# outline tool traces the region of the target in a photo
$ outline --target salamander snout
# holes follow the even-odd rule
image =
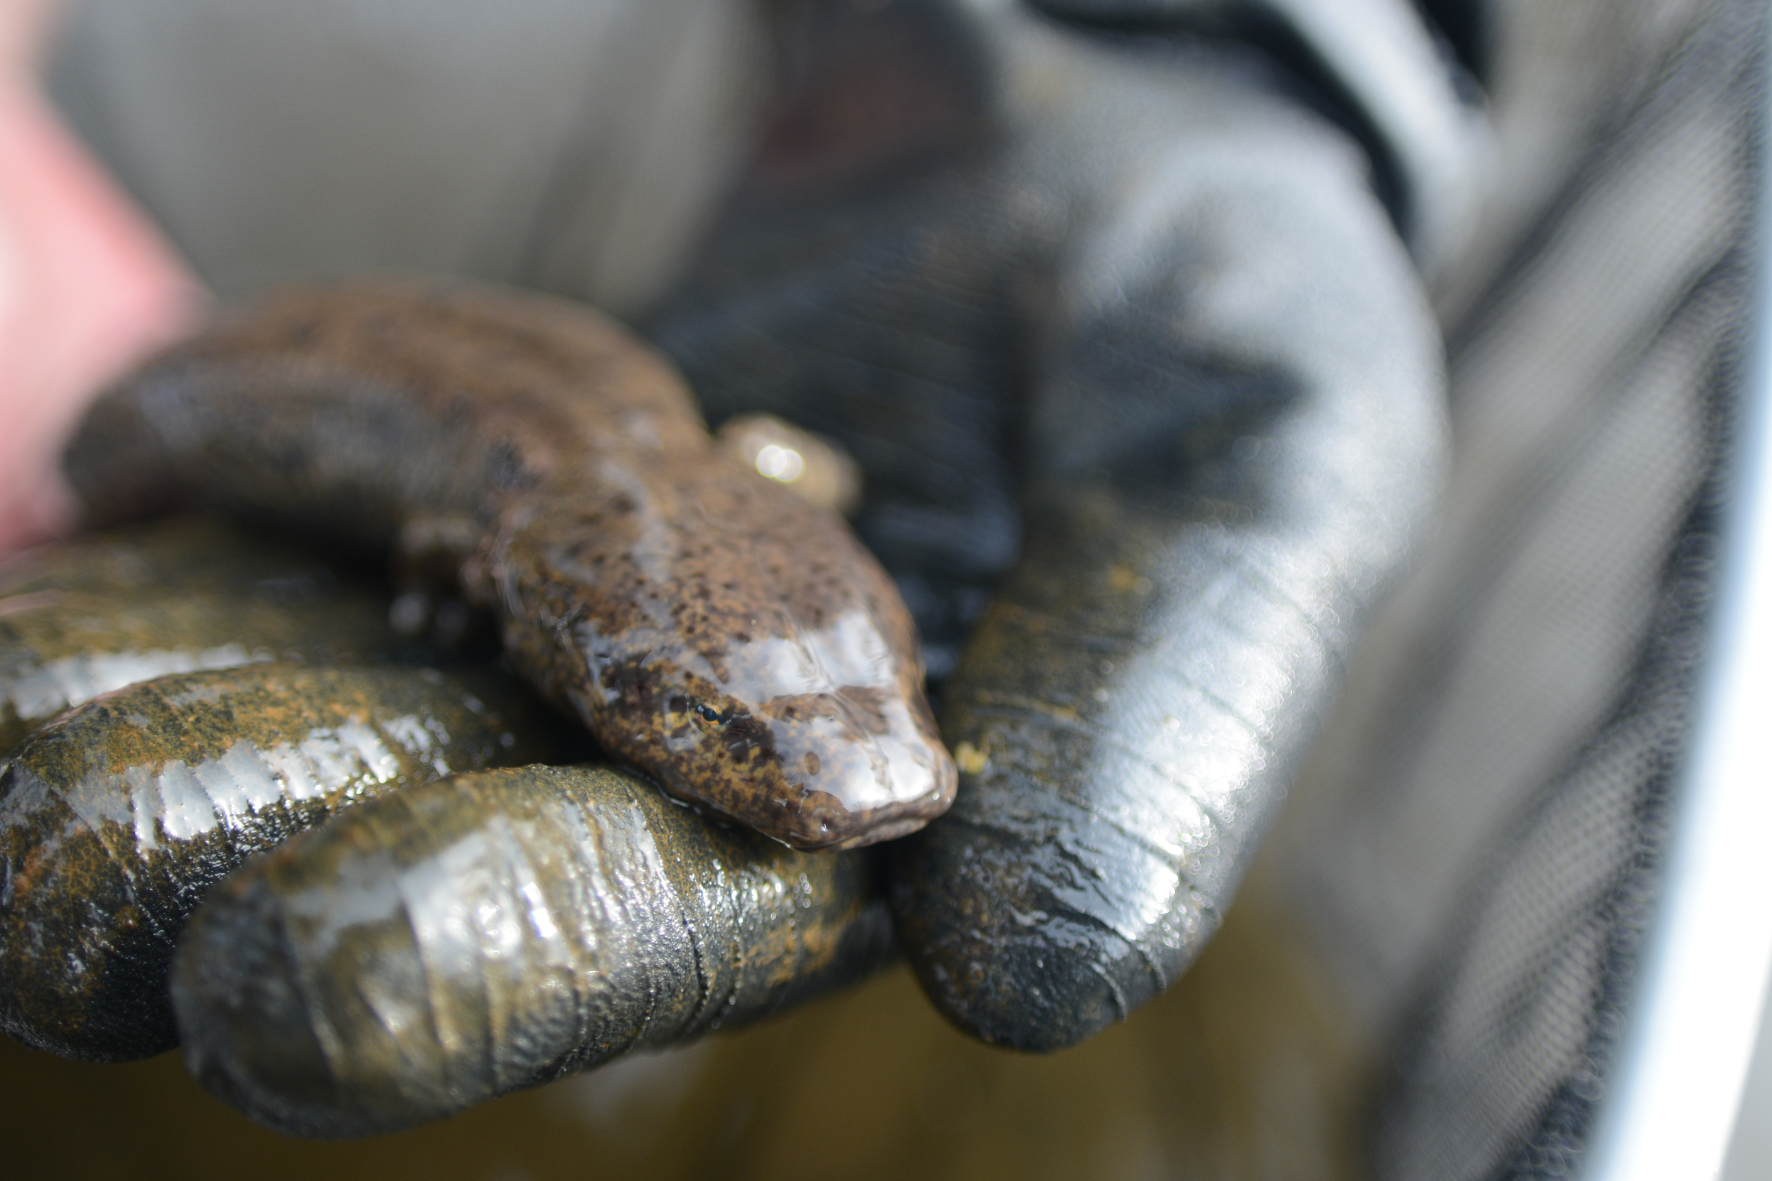
[[[761,638],[730,645],[716,664],[701,660],[662,660],[651,652],[644,667],[616,679],[629,691],[606,698],[614,708],[651,706],[653,716],[628,727],[646,736],[644,748],[618,753],[652,767],[667,792],[718,814],[743,821],[797,848],[850,848],[914,831],[945,810],[952,800],[957,775],[921,695],[902,692],[903,673],[888,659],[843,660],[843,645],[831,645],[827,636],[801,634],[790,640]],[[851,651],[866,652],[872,645],[849,644]]]

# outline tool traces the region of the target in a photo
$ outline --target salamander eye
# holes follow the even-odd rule
[[[724,726],[732,720],[734,710],[729,709],[724,711],[716,711],[711,707],[702,703],[697,703],[694,707],[695,712],[705,720],[720,726]]]

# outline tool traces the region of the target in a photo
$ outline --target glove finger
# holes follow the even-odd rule
[[[68,708],[103,692],[169,673],[235,666],[272,659],[316,663],[353,662],[391,655],[399,643],[388,626],[384,599],[303,551],[267,543],[243,531],[198,518],[182,518],[126,530],[86,535],[15,556],[0,567],[0,754],[4,754],[33,729]]]
[[[0,863],[6,888],[0,899],[0,1028],[25,1043],[77,1059],[120,1060],[158,1054],[178,1044],[165,982],[175,942],[191,911],[215,882],[253,856],[363,800],[465,770],[547,758],[553,746],[549,722],[513,679],[495,674],[392,668],[313,668],[272,664],[168,676],[99,696],[37,730],[0,769]]]
[[[904,950],[938,1008],[980,1038],[1024,1049],[1055,1050],[1089,1036],[1163,990],[1210,937],[1328,701],[1358,621],[1406,550],[1434,490],[1443,435],[1437,336],[1406,259],[1353,156],[1334,134],[1251,96],[1211,126],[1146,141],[1137,170],[1104,178],[1105,199],[1061,280],[1057,313],[1048,328],[1030,434],[1034,472],[1025,556],[980,626],[944,696],[943,728],[964,773],[959,802],[946,820],[891,851],[892,905]]]
[[[762,1016],[865,974],[891,954],[890,920],[874,892],[870,853],[801,854],[742,830],[717,828],[633,776],[600,767],[529,767],[458,776],[366,805],[286,845],[226,881],[199,910],[178,950],[171,987],[189,1067],[204,1087],[270,1127],[299,1136],[340,1137],[386,1132],[445,1116],[494,1096],[586,1068],[631,1050],[667,1045]]]

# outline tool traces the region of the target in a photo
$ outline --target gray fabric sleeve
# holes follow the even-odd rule
[[[263,0],[75,0],[68,13],[51,66],[51,92],[76,128],[163,226],[205,279],[226,296],[285,279],[367,269],[443,272],[551,288],[624,312],[648,300],[668,277],[743,152],[757,107],[763,47],[753,8],[723,0],[540,0],[489,6],[458,0],[319,0],[294,6]]]

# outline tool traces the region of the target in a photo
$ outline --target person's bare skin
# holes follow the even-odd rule
[[[0,425],[0,554],[66,530],[73,524],[73,503],[58,475],[53,460],[93,392],[156,346],[178,336],[192,322],[201,289],[162,237],[66,130],[38,91],[35,74],[55,0],[16,0],[0,7]]]

